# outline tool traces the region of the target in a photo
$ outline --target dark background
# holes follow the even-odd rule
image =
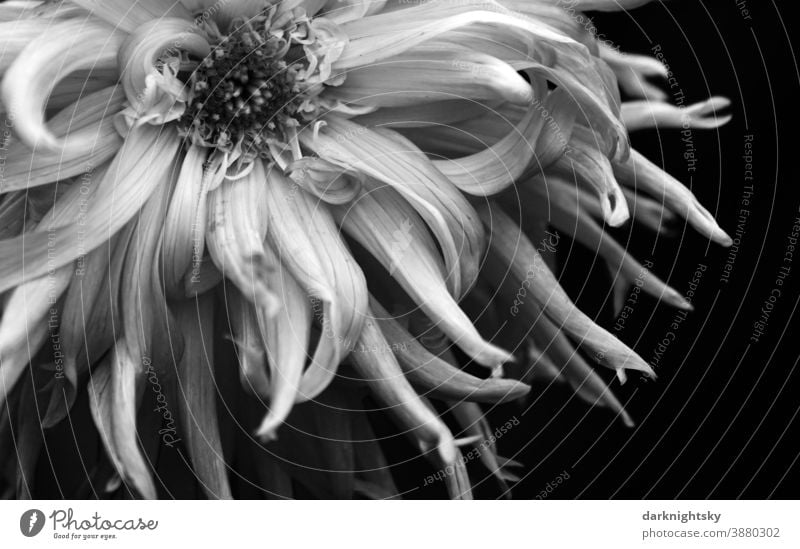
[[[594,19],[600,33],[625,50],[645,53],[658,44],[689,103],[713,95],[729,96],[734,120],[719,131],[692,131],[697,160],[695,172],[688,173],[680,130],[634,134],[633,145],[689,186],[731,236],[735,236],[745,185],[744,135],[753,134],[754,191],[739,248],[728,283],[719,281],[729,252],[679,225],[674,239],[656,239],[647,230],[625,228],[615,233],[641,261],[654,257],[655,271],[684,295],[699,263],[708,266],[695,295],[695,312],[685,320],[657,366],[658,382],[632,380],[622,388],[616,382],[612,386],[637,423],[634,429],[625,428],[603,409],[590,412],[577,398],[564,405],[567,389],[554,389],[534,398],[521,426],[499,442],[502,450],[526,464],[531,472],[514,489],[515,498],[534,498],[543,491],[550,498],[798,498],[798,479],[800,384],[797,311],[800,258],[798,253],[759,343],[749,341],[762,307],[774,287],[798,210],[797,172],[798,70],[790,39],[792,30],[786,9],[768,0],[742,2],[752,19],[747,19],[734,0],[721,2],[657,2],[627,14],[600,14]],[[572,250],[563,260],[563,281],[586,311],[593,311],[608,330],[614,325],[613,313],[595,289],[609,283],[603,268],[596,268],[586,283],[584,267],[592,258]],[[620,337],[648,361],[668,330],[675,311],[652,300],[641,302]],[[570,478],[547,493],[547,486],[566,470]],[[496,410],[499,422],[513,412]]]

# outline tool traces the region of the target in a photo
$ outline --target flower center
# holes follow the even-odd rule
[[[288,140],[287,130],[298,125],[298,111],[307,111],[315,96],[303,80],[307,64],[295,44],[298,33],[304,34],[296,25],[289,28],[276,29],[271,27],[272,13],[265,12],[258,16],[242,23],[229,35],[220,37],[217,45],[210,55],[201,62],[191,75],[188,83],[189,97],[186,110],[179,120],[181,131],[195,142],[247,160],[257,157],[269,157],[270,145],[286,144]]]

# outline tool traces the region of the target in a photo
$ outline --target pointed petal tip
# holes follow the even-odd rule
[[[620,412],[619,416],[626,428],[635,428],[635,423],[631,417],[626,410],[622,409]]]

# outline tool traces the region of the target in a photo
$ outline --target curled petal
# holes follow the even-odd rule
[[[116,67],[116,53],[122,42],[122,36],[106,26],[90,20],[67,20],[53,25],[43,34],[31,40],[5,73],[0,90],[3,106],[15,115],[15,130],[22,140],[32,148],[39,147],[56,152],[64,148],[66,140],[55,136],[45,123],[44,115],[47,98],[60,81],[74,71],[82,69],[102,70]]]
[[[54,136],[63,137],[61,150],[55,151],[28,147],[20,142],[14,142],[8,148],[8,157],[0,184],[0,193],[21,189],[26,189],[80,175],[90,171],[110,160],[123,143],[114,127],[113,116],[122,106],[124,96],[119,88],[110,87],[79,99],[75,104],[62,110],[47,123]]]
[[[361,175],[335,165],[323,159],[314,157],[305,157],[290,164],[287,171],[291,180],[308,192],[326,202],[332,204],[344,204],[351,201],[358,195],[361,188]]]
[[[155,64],[166,56],[177,57],[183,52],[187,52],[193,56],[202,59],[209,55],[211,49],[209,44],[199,33],[197,26],[192,22],[179,18],[165,18],[147,22],[136,29],[124,42],[119,52],[119,65],[122,73],[121,81],[128,99],[137,110],[144,103],[148,85],[148,76],[158,76],[160,73]],[[166,75],[162,75],[163,88],[159,94],[170,96],[165,99],[174,102],[187,99],[182,83],[174,79],[172,89],[168,85]],[[148,99],[153,103],[161,103],[159,99]]]
[[[594,189],[600,200],[604,219],[612,226],[619,226],[629,218],[629,212],[622,190],[616,180],[611,162],[599,149],[597,139],[592,131],[582,126],[576,126],[573,131],[570,149],[567,154],[558,159],[552,170],[569,179],[574,179],[578,184]]]
[[[454,160],[435,160],[434,165],[462,191],[477,196],[486,196],[498,193],[514,183],[529,164],[534,156],[536,143],[544,124],[544,118],[538,110],[530,109],[513,131],[500,141],[484,151]]]

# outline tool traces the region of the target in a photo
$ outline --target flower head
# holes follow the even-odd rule
[[[667,104],[645,77],[663,73],[660,62],[613,51],[577,22],[574,9],[628,9],[646,2],[594,1],[563,3],[553,0],[425,0],[414,2],[315,0],[20,1],[0,4],[0,106],[7,128],[0,185],[0,291],[5,292],[0,325],[0,400],[7,406],[6,424],[32,411],[22,392],[32,387],[48,396],[40,410],[45,428],[64,422],[83,387],[110,466],[103,481],[155,498],[152,442],[185,447],[201,485],[209,496],[228,497],[232,493],[225,463],[236,452],[251,452],[264,476],[263,490],[283,492],[290,476],[320,496],[393,495],[391,476],[374,472],[387,463],[364,417],[364,386],[444,474],[451,496],[468,497],[470,490],[459,448],[480,442],[490,430],[477,403],[521,399],[536,379],[567,380],[586,401],[608,407],[632,422],[600,376],[575,351],[576,344],[624,380],[629,370],[655,375],[646,361],[575,307],[551,270],[561,233],[572,236],[607,261],[623,293],[631,283],[674,306],[689,309],[690,304],[626,253],[603,229],[630,219],[657,230],[675,213],[714,242],[731,242],[687,188],[629,147],[627,131],[658,125],[712,128],[728,120],[715,115],[728,104],[720,97],[681,111]],[[240,402],[234,416],[251,426],[262,446],[232,448],[218,418],[216,393],[221,385]],[[344,487],[284,464],[328,456],[352,467]],[[481,458],[503,484],[514,478],[493,448]],[[448,403],[448,413],[464,430],[457,439],[428,398]],[[296,429],[309,429],[318,436],[302,457]],[[486,376],[473,376],[461,368],[467,361],[486,367]],[[347,452],[324,441],[343,437],[354,442]],[[622,103],[619,87],[637,100]]]

